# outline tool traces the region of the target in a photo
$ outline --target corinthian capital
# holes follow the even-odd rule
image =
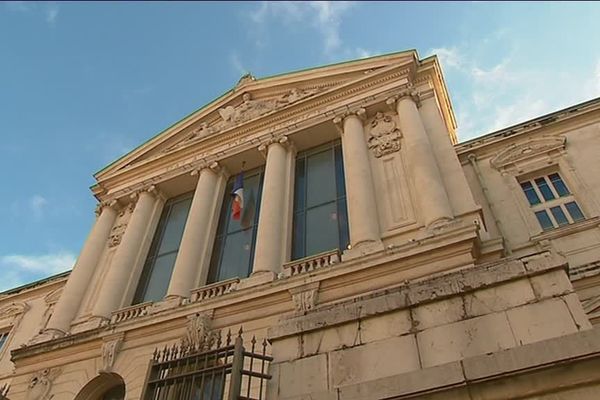
[[[286,146],[292,145],[289,139],[286,135],[280,133],[263,139],[260,143],[258,147],[258,151],[262,153],[265,157],[269,146],[276,143]]]
[[[420,96],[419,92],[416,90],[412,84],[408,84],[402,89],[399,92],[395,97],[397,102],[398,101],[406,98],[410,98],[417,106],[418,107],[420,107],[421,103]]]
[[[333,122],[340,134],[343,134],[344,124],[345,119],[353,116],[359,118],[362,122],[366,121],[367,117],[366,109],[361,107],[360,108],[356,108],[344,111],[339,113],[334,117]]]
[[[98,216],[103,212],[101,211],[105,208],[115,207],[117,203],[117,201],[113,199],[114,200],[110,200],[102,201],[101,202],[97,204],[95,211],[96,216]]]

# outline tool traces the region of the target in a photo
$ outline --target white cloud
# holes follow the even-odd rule
[[[239,55],[235,52],[231,54],[230,59],[231,64],[235,71],[241,75],[239,76],[247,74],[249,72],[247,68],[245,68],[239,57]]]
[[[449,48],[441,47],[431,49],[426,53],[426,57],[433,55],[437,55],[442,66],[442,68],[449,68],[462,69],[462,61],[457,48],[455,47]]]
[[[48,202],[43,196],[36,194],[29,199],[29,206],[32,213],[35,218],[38,219],[42,217],[44,213],[44,209]]]
[[[23,1],[9,1],[4,3],[6,7],[9,11],[20,12],[27,12],[33,9],[35,5],[35,4],[29,2]]]
[[[54,274],[66,271],[72,268],[75,262],[75,256],[69,252],[59,252],[54,254],[34,255],[24,255],[16,254],[1,256],[0,259],[0,264],[5,268],[26,272],[41,272],[50,274]]]
[[[301,24],[311,26],[319,33],[323,40],[322,47],[324,54],[329,55],[341,49],[342,43],[339,32],[342,21],[342,17],[354,4],[353,2],[343,1],[330,1],[296,2],[283,1],[281,2],[262,2],[258,8],[249,14],[250,20],[256,24],[264,28],[271,24],[271,19],[282,21],[284,25]],[[262,40],[258,40],[257,43],[262,43]]]
[[[45,11],[46,16],[46,20],[50,25],[54,25],[56,22],[57,18],[59,14],[59,6],[56,4],[52,3],[48,3],[47,7]]]

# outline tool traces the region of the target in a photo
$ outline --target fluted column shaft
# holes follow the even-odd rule
[[[156,196],[145,190],[140,193],[134,210],[127,226],[120,244],[117,249],[107,274],[102,285],[99,297],[92,311],[92,316],[110,318],[111,312],[119,308],[125,291],[128,285],[128,281],[135,263],[144,239],[144,237],[156,203]]]
[[[350,114],[343,119],[342,147],[344,162],[344,172],[346,188],[350,239],[352,247],[365,243],[380,241],[380,233],[374,187],[367,145],[362,120],[355,114]],[[335,121],[339,124],[341,120]],[[364,113],[364,110],[358,111]]]
[[[451,219],[453,215],[447,193],[428,137],[415,102],[411,96],[407,94],[400,97],[397,102],[396,107],[399,118],[399,123],[404,139],[405,151],[408,161],[408,168],[415,184],[414,186],[417,193],[417,198],[426,227],[438,221]]]
[[[282,142],[276,141],[266,146],[266,163],[257,234],[253,270],[253,274],[261,272],[269,272],[278,273],[283,262],[284,253],[281,237],[285,234],[284,229],[285,218],[282,214],[285,209],[286,191],[286,178],[288,174],[286,170],[286,164],[287,151],[284,138]]]
[[[71,273],[61,296],[56,305],[53,313],[49,321],[46,329],[55,331],[60,334],[64,334],[69,331],[70,325],[76,314],[89,285],[90,281],[104,249],[117,215],[117,211],[111,205],[106,205],[100,207],[100,213],[82,249],[78,259]]]
[[[218,173],[215,169],[208,167],[201,170],[184,230],[181,243],[166,296],[186,297],[190,295],[190,290],[197,286],[198,269],[201,264],[201,258],[209,238],[208,228],[216,205],[214,199],[215,193],[218,189],[219,178]]]

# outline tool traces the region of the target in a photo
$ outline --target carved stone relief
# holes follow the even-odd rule
[[[211,328],[211,313],[197,313],[187,317],[188,321],[184,338],[182,340],[182,344],[202,350],[210,348],[215,339],[215,335]]]
[[[368,140],[368,146],[373,152],[375,157],[379,158],[383,156],[400,150],[400,140],[402,136],[401,132],[397,127],[393,117],[382,113],[378,112],[372,122],[371,121],[370,134]]]
[[[108,241],[108,247],[110,248],[115,247],[119,245],[121,241],[127,225],[127,223],[121,223],[114,226],[111,231],[110,234]]]
[[[122,337],[118,337],[103,343],[101,352],[102,356],[102,369],[98,372],[111,372],[117,355],[119,350],[122,343]]]
[[[54,380],[61,372],[61,368],[48,368],[33,374],[29,381],[26,400],[47,400],[53,397],[50,394]]]
[[[525,143],[513,144],[507,147],[490,160],[490,164],[497,170],[503,169],[510,165],[538,156],[562,150],[565,146],[566,142],[566,137],[545,137],[547,138],[532,139]]]
[[[301,286],[296,288],[290,289],[290,294],[291,294],[295,309],[297,313],[305,313],[314,309],[317,304],[318,298],[319,282]]]

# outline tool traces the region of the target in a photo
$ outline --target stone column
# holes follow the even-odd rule
[[[136,264],[136,260],[145,237],[145,234],[156,204],[157,199],[156,188],[152,186],[148,189],[142,191],[137,195],[138,199],[125,231],[119,247],[117,249],[109,269],[102,285],[99,297],[93,308],[92,315],[96,317],[110,318],[111,312],[119,308],[126,289],[128,285],[132,270]]]
[[[286,234],[284,230],[285,218],[284,213],[287,209],[285,202],[286,200],[287,177],[289,173],[285,167],[289,164],[286,162],[288,149],[286,148],[287,136],[260,146],[259,150],[266,153],[266,163],[261,202],[252,274],[269,273],[273,276],[280,271],[284,258],[284,253],[282,237]]]
[[[200,170],[198,181],[184,230],[180,247],[167,293],[167,297],[189,297],[191,289],[194,289],[197,285],[198,270],[201,266],[201,259],[205,248],[209,245],[208,241],[210,236],[209,229],[215,210],[219,205],[214,201],[215,193],[219,188],[219,165],[215,162],[210,167],[206,167]]]
[[[374,187],[368,150],[362,120],[367,112],[363,109],[359,109],[356,113],[350,114],[344,117],[336,117],[333,122],[341,128],[342,138],[342,149],[344,161],[344,172],[346,189],[350,239],[352,248],[363,244],[380,242],[380,231]]]
[[[428,136],[426,132],[414,99],[414,93],[405,90],[398,98],[396,108],[398,114],[400,128],[403,134],[405,150],[409,172],[412,177],[417,196],[417,201],[420,206],[421,214],[427,227],[437,222],[452,219],[453,215],[448,197]],[[393,100],[388,100],[388,104],[392,104]]]
[[[85,293],[89,290],[88,286],[104,249],[117,215],[117,211],[114,207],[114,203],[108,204],[101,204],[98,211],[99,215],[84,245],[77,261],[71,273],[61,296],[56,305],[53,313],[48,323],[46,330],[51,331],[57,336],[61,336],[68,332],[72,321],[76,315]]]

